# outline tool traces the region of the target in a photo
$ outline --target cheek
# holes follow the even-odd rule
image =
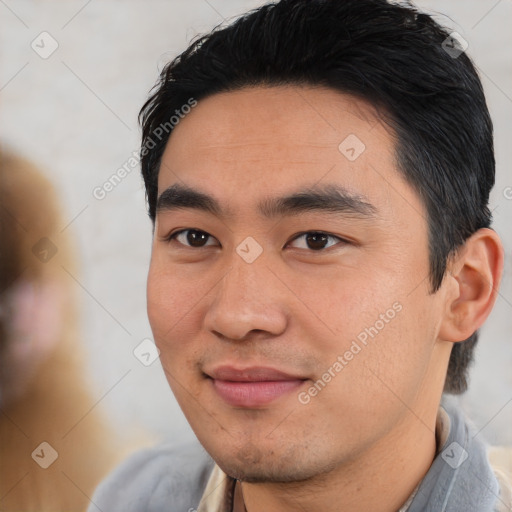
[[[161,343],[162,339],[167,331],[172,328],[173,320],[178,315],[179,303],[177,299],[177,294],[172,292],[175,287],[173,282],[168,279],[163,279],[157,265],[152,263],[149,271],[147,283],[147,309],[149,321],[157,344]]]
[[[305,275],[300,276],[295,284],[293,291],[303,304],[303,314],[298,317],[299,322],[306,321],[309,325],[308,330],[315,328],[317,340],[323,340],[324,345],[331,350],[341,351],[349,348],[351,341],[357,339],[359,334],[362,341],[369,336],[368,329],[372,331],[374,324],[378,321],[379,332],[396,317],[397,313],[393,306],[397,296],[390,287],[384,287],[380,290],[375,287],[376,277],[372,276],[369,271],[362,272],[356,269],[345,270],[338,274],[334,272],[326,272],[321,275],[317,274],[312,278]],[[383,313],[386,324],[379,318]]]
[[[178,277],[178,273],[164,269],[151,263],[147,284],[147,302],[148,316],[155,343],[160,352],[160,361],[167,380],[182,409],[187,410],[187,396],[197,394],[194,388],[196,372],[194,348],[191,340],[197,327],[197,306],[198,299],[194,293],[189,290],[184,279]]]
[[[192,288],[185,279],[179,277],[179,273],[152,261],[149,272],[147,283],[147,308],[148,316],[155,340],[161,351],[171,344],[179,337],[181,329],[190,321],[188,317],[193,311],[193,305],[198,301]]]
[[[169,332],[179,325],[181,319],[185,319],[186,315],[193,310],[194,305],[198,303],[205,293],[203,280],[197,275],[188,276],[181,267],[167,262],[164,255],[154,254],[150,265],[147,282],[147,299],[148,315],[151,325],[160,335],[164,333]]]
[[[341,395],[350,404],[353,412],[361,417],[369,416],[380,418],[402,412],[405,404],[414,404],[425,384],[432,358],[435,339],[435,316],[432,312],[430,301],[426,298],[414,300],[403,295],[391,294],[387,297],[373,297],[369,303],[373,306],[361,309],[356,304],[351,312],[352,318],[347,321],[347,329],[337,345],[330,343],[331,355],[326,362],[329,367],[341,356],[343,369],[338,373],[342,378],[335,378],[330,400],[337,401]],[[340,322],[340,331],[345,326]],[[399,298],[393,302],[394,296]]]
[[[160,359],[166,369],[176,375],[183,375],[193,367],[197,357],[197,352],[200,348],[195,341],[198,340],[208,299],[208,293],[212,286],[202,271],[189,276],[184,270],[155,258],[151,263],[148,275],[147,286],[147,307],[148,317],[156,344],[160,351]]]
[[[349,272],[341,276],[334,275],[320,286],[310,286],[308,294],[303,293],[305,302],[315,313],[322,322],[317,322],[318,329],[313,349],[324,367],[316,370],[324,372],[333,366],[341,355],[343,369],[335,374],[344,374],[343,379],[334,379],[341,385],[357,395],[367,393],[370,386],[377,395],[391,392],[386,390],[386,383],[393,389],[407,393],[407,385],[413,386],[420,381],[428,363],[435,335],[433,329],[432,299],[419,287],[414,294],[409,293],[412,286],[390,273],[386,276],[378,272],[367,272]],[[313,330],[314,321],[310,320],[308,330]]]

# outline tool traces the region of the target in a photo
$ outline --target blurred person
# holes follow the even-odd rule
[[[3,149],[0,153],[0,511],[46,511],[83,511],[95,486],[116,459],[118,450],[106,423],[94,407],[95,401],[87,389],[77,326],[75,301],[71,289],[72,278],[64,271],[75,272],[67,234],[62,232],[64,226],[53,187],[33,165]]]
[[[160,446],[137,454],[113,473],[96,491],[89,512],[195,511],[204,512],[372,511],[377,512],[494,512],[512,509],[509,477],[489,461],[487,447],[456,404],[442,396],[464,394],[479,329],[495,304],[503,266],[503,249],[498,234],[490,228],[489,194],[495,179],[492,125],[480,80],[462,42],[427,15],[406,4],[376,0],[283,0],[261,7],[193,42],[182,54],[166,65],[140,116],[143,133],[140,159],[154,232],[147,292],[149,318],[165,375],[201,446],[185,447]]]

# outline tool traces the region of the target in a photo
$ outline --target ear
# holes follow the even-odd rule
[[[445,311],[439,334],[440,338],[446,341],[456,342],[466,340],[482,325],[489,315],[495,303],[503,269],[503,249],[500,239],[494,230],[482,228],[472,235],[449,262],[447,270]]]

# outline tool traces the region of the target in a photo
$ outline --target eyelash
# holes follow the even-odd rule
[[[325,236],[329,238],[338,240],[337,244],[333,244],[324,248],[318,249],[309,249],[311,248],[304,249],[315,252],[320,252],[324,251],[340,243],[345,244],[349,244],[349,241],[335,235],[322,231],[306,231],[296,234],[290,241],[294,241],[299,239],[308,235],[321,235]],[[194,231],[198,233],[207,235],[211,239],[215,237],[206,232],[199,229],[193,228],[185,228],[187,229],[182,229],[171,234],[165,238],[165,241],[170,243],[174,241],[182,245],[187,248],[194,249],[201,249],[210,246],[210,245],[201,246],[196,248],[192,246],[182,243],[176,240],[179,235],[189,232]]]

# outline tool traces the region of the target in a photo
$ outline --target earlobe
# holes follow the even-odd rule
[[[494,230],[482,228],[472,235],[449,262],[447,270],[448,275],[444,318],[441,325],[439,336],[442,340],[454,342],[463,341],[470,337],[484,322],[489,315],[497,298],[503,267],[503,248],[499,237]]]

